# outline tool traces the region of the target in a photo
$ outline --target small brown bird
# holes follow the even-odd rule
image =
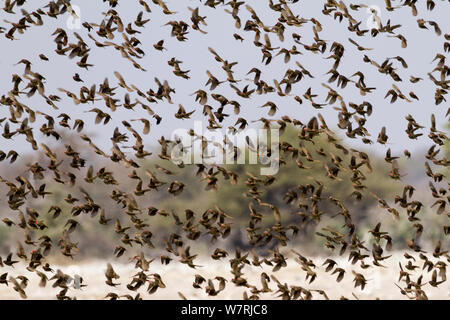
[[[105,277],[108,279],[104,282],[108,285],[114,287],[121,284],[118,283],[114,283],[113,280],[115,279],[119,279],[120,277],[114,270],[111,264],[109,262],[107,265],[107,268],[105,272]]]

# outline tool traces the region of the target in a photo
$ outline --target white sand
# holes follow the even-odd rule
[[[331,299],[338,299],[343,296],[354,300],[353,292],[360,299],[404,299],[395,283],[404,287],[404,283],[398,283],[399,269],[398,262],[402,260],[402,265],[406,264],[406,259],[399,253],[392,256],[386,264],[389,268],[370,268],[363,271],[358,264],[352,265],[343,258],[337,256],[334,260],[347,271],[343,280],[339,284],[335,281],[337,274],[326,273],[321,265],[326,258],[318,257],[313,259],[317,266],[315,270],[318,276],[312,284],[308,284],[305,280],[306,274],[294,260],[291,256],[288,260],[288,266],[276,272],[272,272],[270,267],[262,267],[247,266],[243,269],[245,278],[253,285],[261,289],[260,274],[264,271],[269,275],[274,274],[282,283],[286,282],[290,285],[301,286],[309,290],[318,289],[324,290]],[[197,263],[203,266],[194,270],[176,261],[172,261],[168,266],[162,266],[156,259],[150,266],[149,273],[159,273],[167,287],[151,295],[146,292],[147,284],[138,290],[144,299],[179,299],[177,292],[181,292],[189,299],[241,299],[245,290],[249,293],[249,289],[242,287],[237,287],[229,280],[226,289],[215,297],[208,297],[204,290],[205,284],[202,284],[202,289],[195,289],[192,285],[195,274],[199,274],[208,279],[220,275],[231,281],[232,277],[228,260],[218,262],[211,259],[196,259]],[[117,280],[121,285],[113,288],[106,285],[104,273],[107,261],[91,261],[72,266],[59,266],[61,270],[70,275],[78,274],[83,277],[83,283],[88,285],[80,290],[70,289],[66,295],[75,296],[79,299],[102,299],[109,292],[114,292],[120,295],[127,294],[137,294],[126,288],[126,284],[130,282],[133,275],[140,271],[129,264],[111,262],[115,270],[121,277]],[[38,287],[39,277],[16,265],[15,268],[6,267],[0,269],[0,275],[7,271],[9,276],[22,274],[28,277],[30,281],[26,289],[28,299],[54,299],[60,288],[52,288],[53,280],[44,288]],[[431,278],[431,273],[422,270],[422,261],[417,259],[416,265],[421,266],[411,276],[411,280],[416,280],[422,273],[424,277],[422,282],[427,284],[422,288],[426,293],[429,299],[450,299],[450,281],[443,282],[437,289],[427,283]],[[0,287],[0,299],[20,299],[19,294],[12,289],[12,285],[7,286],[3,284]],[[354,287],[352,270],[362,273],[368,281],[364,290]],[[276,299],[276,285],[272,280],[268,285],[274,292],[261,294],[262,299]],[[314,298],[322,298],[318,293],[313,292]],[[218,280],[213,282],[218,288]]]

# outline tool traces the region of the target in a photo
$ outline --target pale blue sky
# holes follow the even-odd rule
[[[60,87],[78,94],[80,85],[72,80],[73,73],[78,72],[86,85],[99,84],[108,76],[113,87],[117,82],[112,72],[119,71],[128,83],[135,85],[144,91],[157,88],[154,79],[167,80],[176,90],[172,104],[161,102],[150,106],[164,118],[158,127],[153,120],[150,134],[144,137],[147,144],[154,144],[161,135],[169,137],[172,131],[181,127],[190,128],[195,120],[207,119],[202,115],[202,108],[190,94],[199,89],[211,92],[204,86],[207,80],[206,70],[211,71],[220,80],[226,80],[226,75],[207,48],[212,47],[226,60],[239,62],[233,69],[236,80],[248,78],[245,74],[254,66],[264,71],[261,78],[273,86],[273,79],[281,80],[287,68],[295,69],[297,60],[314,75],[314,79],[306,78],[294,85],[290,97],[280,97],[275,93],[261,96],[254,94],[251,99],[241,99],[225,82],[214,91],[241,103],[241,115],[235,116],[230,105],[225,108],[231,119],[224,123],[224,128],[236,121],[237,117],[245,117],[249,122],[267,116],[267,109],[256,108],[271,100],[280,107],[274,119],[287,115],[305,122],[318,113],[306,99],[301,106],[292,98],[296,95],[301,96],[310,86],[319,103],[324,102],[327,91],[320,85],[327,81],[333,60],[324,60],[333,41],[341,42],[347,48],[338,71],[348,77],[357,71],[365,73],[367,86],[378,89],[364,97],[359,95],[359,90],[350,84],[344,89],[337,88],[335,83],[331,84],[344,98],[346,102],[360,103],[367,99],[375,108],[366,125],[375,142],[382,126],[386,126],[392,151],[398,153],[407,148],[412,151],[429,147],[432,143],[426,136],[428,129],[423,129],[424,136],[414,141],[409,139],[405,133],[407,122],[404,117],[409,113],[422,125],[429,127],[431,113],[435,114],[441,130],[446,122],[445,117],[449,103],[444,102],[437,107],[434,103],[435,86],[426,75],[437,65],[431,62],[437,53],[443,53],[444,34],[449,32],[450,6],[444,1],[436,1],[436,8],[431,13],[425,9],[425,1],[418,1],[418,17],[412,17],[410,9],[406,7],[390,12],[385,9],[383,0],[360,1],[343,1],[348,5],[353,2],[378,5],[381,9],[381,19],[384,24],[390,18],[391,25],[402,24],[397,31],[408,39],[407,49],[400,48],[400,40],[381,34],[374,38],[369,35],[359,37],[347,30],[347,21],[340,22],[321,13],[324,1],[303,0],[289,6],[294,13],[307,19],[314,17],[324,26],[319,36],[328,42],[327,52],[323,55],[312,53],[297,45],[303,55],[293,56],[287,65],[281,56],[275,57],[269,66],[261,64],[262,53],[253,44],[254,33],[235,28],[233,18],[220,5],[213,9],[204,6],[197,0],[184,1],[166,0],[167,6],[178,14],[165,16],[159,7],[148,1],[153,12],[143,16],[152,20],[143,28],[132,27],[141,31],[138,37],[147,56],[137,61],[148,71],[143,72],[136,69],[113,48],[99,48],[88,38],[86,29],[76,30],[91,47],[89,62],[96,65],[88,71],[76,67],[76,61],[53,53],[56,46],[51,35],[58,28],[64,28],[69,36],[69,41],[77,41],[66,25],[67,16],[56,19],[43,16],[44,26],[32,26],[23,34],[17,34],[17,41],[11,41],[0,35],[0,71],[0,92],[5,95],[11,87],[11,73],[23,74],[23,65],[13,65],[23,58],[33,61],[32,69],[46,76],[46,94],[59,94],[63,99],[58,104],[61,110],[52,110],[39,95],[30,99],[22,95],[19,100],[34,110],[39,110],[54,116],[64,112],[70,115],[72,119],[81,118],[86,122],[85,133],[96,133],[94,142],[107,152],[114,127],[118,126],[124,131],[121,120],[148,117],[138,106],[134,111],[119,109],[114,113],[105,107],[103,99],[92,105],[76,105],[56,89]],[[383,98],[392,85],[393,80],[362,61],[364,54],[381,64],[386,57],[402,56],[410,67],[404,70],[396,61],[397,71],[404,82],[396,83],[405,94],[413,90],[421,101],[410,103],[399,100],[393,104]],[[183,20],[190,23],[190,11],[186,8],[198,6],[208,25],[203,28],[208,34],[189,29],[188,41],[180,42],[170,36],[170,26],[162,26],[170,20]],[[81,7],[81,21],[99,22],[103,12],[109,10],[105,2],[79,0],[70,2]],[[273,32],[270,37],[273,46],[291,48],[294,43],[290,37],[293,32],[301,34],[303,43],[312,44],[312,24],[308,23],[299,28],[290,26],[285,32],[285,40],[282,44]],[[270,10],[266,0],[247,0],[266,25],[274,25],[279,14]],[[136,1],[121,1],[118,11],[125,25],[134,20],[141,8]],[[21,134],[8,141],[0,137],[0,149],[7,150],[12,147],[21,150],[32,150]],[[190,71],[190,81],[174,76],[167,62],[172,56],[182,61],[181,68]],[[112,121],[106,126],[94,125],[95,114],[84,112],[96,106],[112,115]],[[436,21],[444,33],[439,38],[431,28],[427,30],[418,29],[417,18]],[[338,112],[328,105],[319,111],[334,129]],[[173,117],[180,103],[189,111],[196,110],[191,120],[178,120]],[[0,11],[0,26],[8,28],[8,21],[17,21],[19,16]],[[350,12],[355,19],[363,21],[361,28],[365,28],[365,22],[369,16],[365,8]],[[349,37],[374,50],[361,52],[348,42]],[[34,0],[24,6],[29,12],[48,1]],[[157,51],[151,46],[162,38],[168,51]],[[243,25],[251,17],[243,5],[239,14]],[[425,79],[414,85],[408,81],[411,75]],[[0,118],[8,116],[8,109],[0,105]],[[242,43],[233,39],[233,33],[238,33],[246,40]],[[372,150],[384,152],[386,147],[374,143]],[[41,61],[38,56],[41,52],[50,58],[50,62]],[[118,88],[116,97],[123,100],[124,90]],[[207,102],[215,108],[219,105],[210,97]],[[123,39],[117,34],[113,42],[122,43]],[[237,84],[241,88],[250,83],[244,80]],[[360,146],[359,141],[348,141],[355,146]],[[91,32],[100,41],[106,40]],[[36,130],[36,139],[43,141]],[[37,130],[41,122],[37,121],[35,125]]]

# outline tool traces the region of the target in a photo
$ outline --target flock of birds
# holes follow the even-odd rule
[[[78,215],[97,216],[99,225],[112,226],[120,238],[113,253],[118,259],[133,245],[153,250],[151,220],[156,214],[174,222],[178,230],[163,238],[165,253],[160,256],[161,264],[178,263],[196,269],[198,254],[191,252],[190,243],[205,235],[210,237],[212,243],[229,235],[232,229],[233,213],[222,210],[219,204],[200,214],[187,207],[183,215],[154,207],[141,208],[136,198],[166,190],[173,196],[180,195],[187,186],[173,178],[174,172],[164,167],[142,168],[142,162],[153,154],[145,148],[151,127],[160,124],[166,114],[159,112],[159,104],[176,101],[176,90],[165,80],[156,79],[150,89],[141,89],[116,71],[112,79],[105,78],[104,83],[87,85],[87,80],[75,73],[72,80],[80,86],[79,93],[59,88],[61,97],[46,90],[46,77],[37,71],[32,63],[24,58],[17,62],[23,66],[23,74],[12,74],[12,86],[0,98],[1,112],[10,114],[0,119],[3,140],[12,140],[22,136],[34,152],[42,152],[46,157],[25,166],[26,173],[13,179],[0,178],[1,184],[7,187],[7,195],[2,195],[3,203],[17,214],[2,219],[5,225],[24,235],[16,250],[0,258],[0,286],[8,286],[25,299],[28,281],[40,280],[39,285],[60,288],[57,299],[75,299],[77,291],[88,285],[81,276],[71,276],[49,264],[45,257],[59,253],[72,260],[80,251],[71,238],[79,229]],[[343,200],[323,193],[328,181],[342,180],[343,172],[350,172],[351,196],[356,202],[369,194],[376,198],[380,209],[396,219],[407,219],[415,235],[406,241],[409,249],[404,253],[405,262],[399,266],[398,290],[408,299],[427,299],[426,288],[439,286],[447,280],[448,251],[443,249],[439,241],[430,253],[419,246],[423,228],[420,211],[429,206],[439,215],[449,217],[449,199],[445,173],[450,162],[441,151],[448,138],[437,126],[434,114],[429,124],[421,124],[408,114],[406,133],[411,140],[426,134],[433,144],[425,155],[425,169],[434,203],[426,204],[415,199],[415,186],[405,185],[402,193],[393,199],[384,199],[366,191],[365,177],[373,171],[368,153],[344,146],[319,113],[310,119],[299,120],[286,116],[256,119],[266,128],[276,127],[283,131],[288,126],[297,129],[297,145],[280,141],[280,165],[296,161],[299,170],[308,170],[308,162],[322,163],[325,180],[304,183],[286,191],[284,201],[295,208],[303,224],[286,224],[278,207],[261,199],[264,188],[277,180],[276,176],[240,176],[225,166],[196,164],[197,176],[208,190],[220,192],[220,177],[234,185],[239,179],[245,179],[249,221],[245,228],[251,247],[264,248],[271,240],[278,244],[264,255],[237,249],[232,254],[221,248],[214,249],[210,257],[216,260],[229,259],[232,277],[222,274],[208,280],[199,273],[193,280],[193,287],[211,296],[219,296],[227,285],[244,288],[244,299],[259,299],[265,292],[284,299],[328,298],[327,292],[280,282],[275,274],[286,266],[288,258],[280,248],[295,244],[294,238],[308,222],[319,222],[327,212],[320,211],[320,204],[327,203],[334,207],[333,219],[343,224],[342,229],[327,227],[315,233],[324,240],[325,247],[348,257],[352,264],[363,268],[383,268],[394,240],[379,222],[369,232],[374,243],[366,244],[358,235],[358,228]],[[323,27],[318,18],[304,18],[295,13],[295,7],[305,1],[293,0],[266,1],[278,23],[269,26],[246,1],[203,0],[200,7],[191,10],[190,21],[170,20],[162,28],[170,27],[170,36],[181,42],[189,42],[189,34],[198,32],[207,37],[209,17],[201,16],[202,6],[226,11],[235,21],[234,40],[250,42],[260,50],[263,66],[282,56],[286,64],[302,55],[310,54],[325,55],[331,66],[329,77],[322,84],[329,92],[324,100],[310,87],[302,95],[293,95],[297,84],[319,76],[296,60],[296,67],[287,69],[282,79],[264,80],[264,70],[254,67],[247,72],[254,79],[239,79],[232,68],[238,63],[210,48],[211,56],[225,72],[215,75],[206,70],[207,83],[193,94],[207,120],[209,130],[219,129],[226,118],[240,115],[241,104],[256,95],[277,95],[317,109],[333,107],[338,113],[336,126],[350,139],[358,139],[365,144],[388,144],[389,137],[384,126],[374,141],[365,126],[375,106],[366,100],[359,104],[345,100],[338,90],[354,85],[364,99],[377,91],[361,71],[348,76],[340,72],[341,60],[347,50],[359,50],[362,61],[393,83],[385,97],[390,102],[420,100],[414,92],[402,92],[398,85],[409,81],[411,85],[430,80],[435,86],[435,106],[445,105],[449,85],[446,55],[450,49],[450,35],[442,32],[437,22],[417,19],[418,28],[433,32],[442,39],[442,48],[435,56],[431,70],[425,76],[409,75],[409,79],[401,79],[408,69],[407,61],[399,55],[378,62],[368,56],[370,49],[361,46],[356,39],[364,36],[397,38],[399,49],[408,47],[407,35],[399,33],[401,26],[389,20],[385,23],[373,12],[378,27],[369,30],[352,15],[366,6],[335,0],[323,1],[322,17],[345,25],[354,35],[345,43],[321,39]],[[75,32],[59,28],[52,33],[56,54],[77,60],[76,66],[85,71],[96,70],[88,57],[95,47],[118,51],[133,67],[145,73],[145,53],[141,45],[143,31],[153,15],[177,16],[163,0],[140,0],[124,4],[137,7],[136,21],[123,21],[117,11],[119,0],[103,0],[110,7],[98,23],[83,21],[82,26],[88,33],[88,39]],[[99,148],[85,132],[85,121],[72,118],[69,111],[55,117],[26,103],[26,98],[41,97],[53,110],[60,110],[63,103],[89,107],[97,125],[107,124],[119,108],[143,112],[142,118],[122,122],[123,128],[116,127],[111,138],[112,147],[109,151]],[[10,40],[20,40],[21,35],[53,18],[65,17],[66,12],[79,19],[69,0],[50,1],[42,8],[29,12],[25,8],[26,0],[4,0],[3,14],[11,16],[0,29],[0,36]],[[120,295],[113,290],[120,284],[112,262],[107,264],[104,281],[112,289],[105,297],[109,299],[141,299],[140,288],[151,294],[165,287],[163,277],[151,271],[151,259],[143,253],[129,258],[138,270],[126,287],[130,294]],[[58,155],[49,145],[36,140],[37,133],[57,144],[67,131],[77,135],[97,156],[121,165],[136,184],[135,190],[124,190],[112,172],[105,168],[95,168],[72,145],[66,145],[64,155]],[[291,253],[310,284],[315,280],[319,269],[336,276],[337,283],[345,277],[353,277],[355,287],[365,288],[368,281],[363,273],[342,269],[331,256],[321,265],[293,249]],[[115,190],[109,196],[125,213],[114,222],[86,189],[78,186],[80,180],[97,186],[113,185]],[[64,200],[72,209],[67,213],[53,202],[52,195],[46,188],[45,178],[80,191],[83,199],[67,194]],[[48,215],[52,219],[68,219],[58,239],[46,236],[47,225],[42,217]],[[273,274],[261,273],[261,284],[251,283],[246,279],[244,268],[249,265],[271,267]],[[418,16],[417,0],[405,0],[397,4],[385,0],[387,12],[410,9],[413,17]],[[403,155],[393,155],[389,147],[384,158],[391,168],[389,178],[401,182],[403,175],[396,160]],[[189,81],[190,73],[176,57],[167,62],[176,77]],[[161,136],[159,159],[171,162],[171,148],[178,143]],[[47,213],[27,206],[28,198],[42,198],[54,204]],[[14,163],[21,155],[15,150],[0,150],[0,161]],[[7,274],[15,264],[25,264],[29,274],[13,277]],[[235,125],[227,128],[232,132],[241,132],[251,121],[238,116]],[[272,100],[263,105],[270,117],[278,116],[281,110]],[[187,110],[180,104],[174,118],[188,119],[197,109]],[[448,1],[426,0],[426,10],[433,11],[438,3],[448,11]],[[290,47],[273,47],[271,37],[277,37],[282,44],[291,39],[295,44]],[[329,144],[333,153],[314,147],[319,138]],[[226,97],[216,91],[225,86],[231,87],[236,95]],[[305,28],[313,29],[313,42],[307,42],[301,34]],[[268,211],[273,213],[273,226],[261,228]],[[450,234],[450,223],[435,231],[445,238]],[[211,141],[191,131],[205,149]],[[167,50],[163,39],[152,45],[156,51]],[[39,53],[41,63],[47,63],[51,58]],[[32,127],[38,118],[44,121],[40,128]],[[69,172],[59,169],[63,163],[70,165]],[[403,158],[410,159],[411,153],[405,149]],[[251,19],[240,20],[246,10]],[[145,176],[138,175],[138,168],[145,169]],[[227,141],[225,147],[232,150],[236,148]],[[179,169],[192,167],[179,163]],[[350,156],[349,162],[343,160],[342,155]],[[423,271],[416,277],[416,269]]]

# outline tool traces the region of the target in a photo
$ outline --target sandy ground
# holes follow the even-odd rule
[[[399,261],[404,265],[406,259],[399,253],[392,256],[386,264],[387,268],[370,268],[362,271],[358,265],[352,265],[343,258],[339,257],[334,258],[338,265],[347,271],[343,280],[339,283],[335,282],[336,276],[324,271],[325,267],[320,266],[326,257],[317,257],[313,259],[317,266],[315,270],[318,275],[315,281],[310,284],[305,281],[306,274],[293,259],[288,259],[288,266],[276,272],[272,272],[270,267],[260,267],[248,266],[243,269],[245,276],[250,283],[260,288],[260,276],[263,271],[270,275],[275,275],[282,283],[286,282],[290,285],[301,286],[310,290],[319,289],[325,291],[330,299],[338,299],[343,296],[355,300],[355,295],[360,299],[404,299],[396,285],[398,279]],[[194,270],[176,261],[172,261],[169,265],[163,266],[155,260],[150,266],[149,273],[159,273],[167,287],[151,295],[146,292],[146,286],[138,289],[143,299],[179,299],[178,291],[182,293],[189,299],[241,299],[246,288],[235,286],[229,281],[225,290],[215,297],[208,297],[205,292],[203,283],[202,289],[195,289],[192,285],[195,274],[200,274],[207,279],[212,279],[217,275],[223,276],[228,280],[232,278],[228,261],[215,261],[211,259],[197,259],[197,263],[203,266]],[[78,290],[71,288],[66,295],[80,299],[103,299],[108,292],[114,292],[120,295],[129,294],[136,295],[125,287],[137,270],[132,265],[112,262],[113,267],[120,277],[116,282],[122,283],[115,288],[110,287],[105,284],[106,261],[91,261],[72,265],[58,266],[61,270],[70,275],[80,274],[87,287]],[[26,289],[28,299],[54,299],[60,289],[51,287],[52,281],[44,288],[38,287],[39,277],[16,265],[14,269],[6,266],[0,269],[0,275],[7,271],[9,276],[26,275],[30,281]],[[429,299],[450,299],[450,281],[443,282],[437,289],[427,283],[431,278],[431,273],[424,272],[423,288]],[[19,294],[13,290],[11,285],[0,284],[0,299],[20,299]],[[352,270],[363,273],[368,281],[364,290],[354,287]],[[260,295],[262,299],[277,299],[277,286],[272,280],[269,285],[273,292]],[[419,267],[411,277],[413,281],[422,273],[422,262],[417,259]],[[322,297],[317,293],[313,291],[313,297],[318,299]],[[219,282],[213,281],[217,288]]]

